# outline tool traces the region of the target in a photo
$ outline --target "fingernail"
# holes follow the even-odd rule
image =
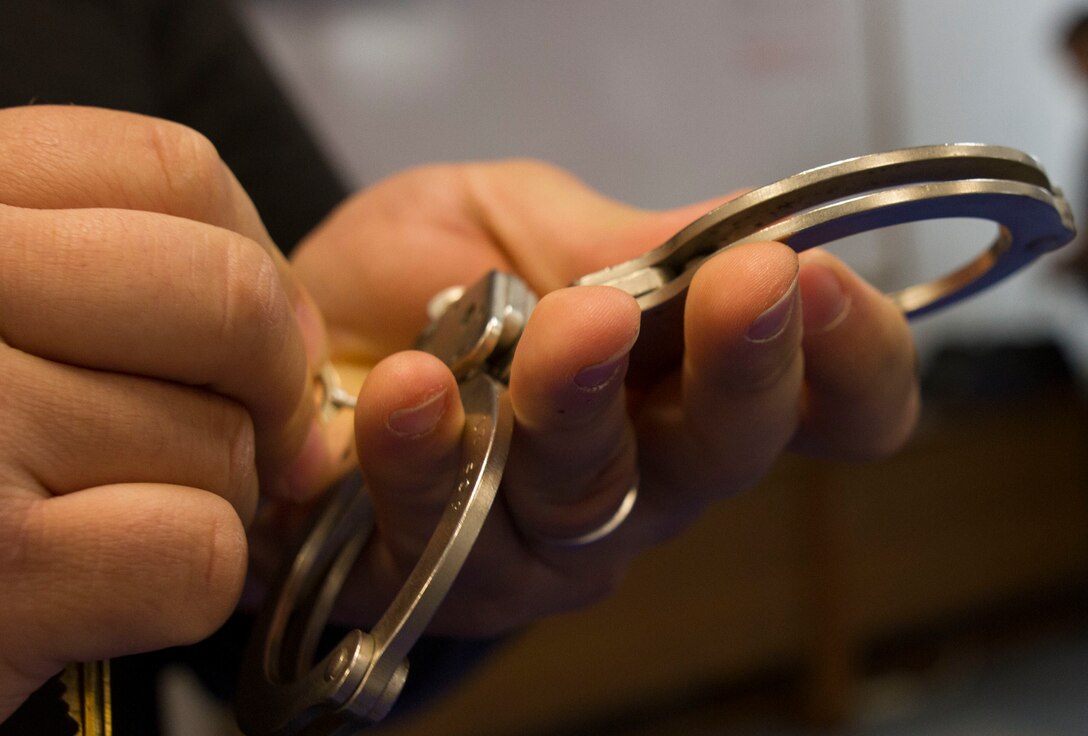
[[[804,328],[807,334],[820,334],[830,331],[843,321],[849,311],[850,301],[839,277],[833,269],[818,263],[806,263],[802,269],[801,287],[802,295]]]
[[[443,389],[438,392],[426,398],[417,405],[391,412],[387,420],[387,426],[393,433],[406,437],[421,437],[433,431],[446,411],[447,390]]]
[[[782,334],[789,324],[794,311],[797,300],[797,276],[777,302],[762,313],[751,323],[746,334],[748,340],[755,343],[765,343],[773,340]]]
[[[579,389],[586,392],[597,392],[611,384],[616,378],[622,374],[628,360],[629,353],[625,350],[622,354],[609,359],[601,363],[584,368],[575,375],[574,382]]]

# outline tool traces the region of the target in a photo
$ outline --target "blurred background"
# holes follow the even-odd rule
[[[1084,156],[1088,151],[1088,91],[1061,47],[1062,26],[1079,5],[1068,0],[675,0],[551,0],[544,2],[405,0],[251,0],[244,6],[264,47],[346,175],[359,186],[409,166],[439,161],[533,155],[566,167],[611,196],[647,207],[669,207],[773,181],[803,169],[867,152],[913,145],[969,141],[1014,146],[1037,156],[1074,203],[1086,200]],[[917,334],[927,358],[935,345],[962,333],[1023,337],[1056,333],[1088,363],[1084,295],[1037,267],[982,299],[917,324]],[[854,249],[851,261],[875,281],[895,285],[967,259],[990,237],[992,228],[975,223],[944,224],[890,233],[895,247]]]
[[[1067,267],[1059,253],[968,303],[915,323],[927,400],[922,426],[907,450],[885,462],[854,467],[789,458],[760,488],[714,509],[693,531],[641,560],[616,598],[590,610],[544,622],[507,642],[487,664],[434,706],[383,730],[388,734],[836,734],[1088,734],[1088,420],[1082,385],[1088,376],[1088,280]],[[241,7],[260,45],[347,177],[358,186],[422,162],[532,155],[560,164],[611,196],[647,207],[667,207],[769,182],[809,167],[872,151],[931,143],[974,141],[1017,147],[1038,157],[1084,219],[1088,216],[1088,88],[1063,44],[1065,24],[1088,4],[1054,0],[557,0],[530,3],[505,0],[244,0]],[[993,236],[993,225],[959,221],[894,229],[844,246],[843,255],[874,282],[891,287],[934,276],[974,255]]]

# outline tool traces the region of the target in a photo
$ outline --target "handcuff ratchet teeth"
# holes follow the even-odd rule
[[[355,630],[315,663],[317,643],[348,573],[369,538],[374,524],[369,498],[358,470],[330,488],[257,623],[243,665],[237,708],[239,724],[248,736],[347,736],[385,717],[406,681],[408,652],[424,631],[469,554],[498,490],[514,424],[506,389],[514,349],[536,298],[514,275],[491,272],[470,288],[441,294],[432,305],[431,321],[418,346],[440,357],[455,372],[466,416],[460,477],[429,543],[400,591],[371,632]],[[953,273],[890,295],[909,317],[931,312],[978,292],[1073,239],[1075,230],[1069,205],[1033,158],[1010,148],[976,144],[947,144],[866,155],[810,170],[742,195],[709,212],[645,255],[582,277],[574,285],[609,285],[634,295],[642,310],[642,330],[632,355],[632,369],[655,373],[675,364],[681,352],[683,302],[693,274],[702,262],[729,246],[760,240],[782,241],[798,252],[855,234],[908,222],[948,218],[977,218],[996,222],[997,238],[976,258]],[[326,402],[349,406],[332,373],[321,377]]]

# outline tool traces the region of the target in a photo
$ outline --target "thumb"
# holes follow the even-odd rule
[[[671,209],[656,211],[636,208],[603,195],[561,168],[533,160],[509,160],[477,164],[469,171],[477,212],[486,230],[492,233],[520,270],[541,293],[565,286],[585,274],[638,256],[661,244],[691,222],[735,195],[727,195]]]
[[[0,520],[0,537],[6,539],[0,566],[0,588],[6,592],[0,619],[0,722],[7,718],[29,694],[70,661],[88,661],[190,643],[212,634],[233,610],[245,579],[247,556],[243,525],[228,502],[212,493],[184,487],[143,484],[100,486],[58,498],[8,501]]]

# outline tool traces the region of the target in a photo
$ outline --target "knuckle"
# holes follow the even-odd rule
[[[557,165],[542,159],[525,156],[513,157],[498,162],[497,166],[503,167],[518,175],[524,174],[553,177],[574,178],[568,172]]]
[[[528,175],[554,177],[573,178],[573,176],[557,165],[542,159],[529,156],[512,156],[495,160],[477,162],[466,166],[463,170],[471,174],[482,175],[486,181],[493,173],[507,174],[517,177]]]
[[[271,256],[253,242],[239,236],[234,238],[221,251],[220,269],[222,282],[222,320],[220,337],[237,347],[236,354],[244,357],[247,353],[267,357],[268,351],[281,347],[284,334],[292,321],[289,305],[278,275],[276,265]]]
[[[251,516],[255,505],[258,485],[256,465],[256,439],[252,420],[249,413],[232,403],[224,416],[227,440],[225,444],[225,464],[226,490],[243,519]]]
[[[206,527],[208,539],[204,547],[205,553],[200,572],[203,586],[216,619],[225,618],[233,607],[246,573],[247,544],[243,529],[232,509],[226,506],[220,510]]]
[[[240,519],[223,499],[213,498],[206,506],[206,517],[202,523],[193,527],[201,529],[199,534],[177,542],[185,547],[177,551],[179,584],[173,589],[177,600],[176,617],[173,622],[177,627],[171,638],[176,638],[179,644],[199,641],[214,632],[227,618],[236,605],[246,575],[247,545]],[[160,612],[162,600],[150,601]]]
[[[511,157],[497,160],[478,162],[459,167],[455,171],[456,175],[463,177],[463,181],[475,201],[492,205],[503,202],[507,197],[507,184],[511,181],[549,182],[568,187],[582,187],[581,182],[572,174],[560,167],[544,160],[531,157]]]
[[[164,198],[162,204],[164,211],[202,221],[220,222],[229,217],[226,168],[214,144],[199,132],[180,124],[154,119],[143,120],[145,127],[145,140],[152,159],[157,165]]]
[[[5,500],[5,511],[0,516],[0,556],[0,583],[5,591],[11,594],[13,601],[20,601],[22,595],[31,591],[20,590],[20,583],[25,580],[35,563],[34,556],[41,547],[45,537],[41,516],[41,504],[33,499],[16,496]]]

